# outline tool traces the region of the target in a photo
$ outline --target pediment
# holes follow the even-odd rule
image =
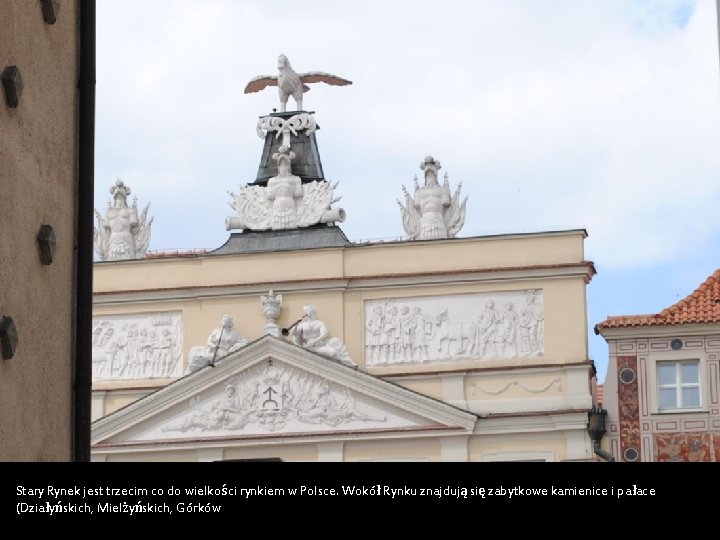
[[[268,437],[349,433],[407,432],[446,429],[466,433],[472,432],[476,419],[475,415],[348,366],[273,336],[264,336],[216,363],[186,376],[139,400],[94,422],[92,426],[92,444],[106,446],[133,444],[179,443],[203,439],[260,439]]]

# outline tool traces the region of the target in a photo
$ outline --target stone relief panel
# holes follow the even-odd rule
[[[178,377],[182,374],[182,331],[181,314],[177,312],[97,317],[93,317],[92,359],[93,380],[117,380]]]
[[[538,289],[529,290],[434,297],[371,300],[365,302],[365,358],[367,366],[475,359],[537,357],[544,355],[544,308],[542,291]]]
[[[360,430],[408,427],[417,425],[423,421],[410,413],[383,409],[381,404],[326,379],[281,363],[269,361],[252,367],[235,375],[206,395],[195,396],[187,402],[187,406],[166,421],[132,438],[136,440],[153,440],[205,436],[251,435],[257,434]]]
[[[198,395],[188,401],[187,406],[163,423],[132,438],[139,440],[173,439],[188,436],[219,436],[257,434],[393,428],[417,425],[418,421],[410,415],[381,409],[379,404],[331,381],[278,362],[267,361],[235,375],[206,395]]]

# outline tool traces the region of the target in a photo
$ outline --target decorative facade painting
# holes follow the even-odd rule
[[[372,300],[365,303],[365,350],[366,366],[471,359],[538,357],[544,355],[544,311],[542,291],[537,289],[456,296]]]
[[[176,377],[182,375],[182,329],[180,312],[135,315],[95,317],[93,321],[92,356],[93,380],[165,378]]]
[[[713,461],[711,456],[713,443],[713,434],[709,433],[674,433],[670,434],[656,434],[655,439],[657,454],[657,461],[662,462],[698,462]]]
[[[641,440],[640,433],[639,406],[639,395],[637,371],[637,356],[619,356],[617,360],[618,380],[618,395],[621,461],[630,462],[640,461]]]

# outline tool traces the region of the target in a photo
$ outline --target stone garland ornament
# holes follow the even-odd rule
[[[260,119],[256,127],[256,131],[259,137],[264,140],[268,132],[276,132],[276,139],[282,137],[282,147],[290,148],[291,134],[297,137],[299,132],[304,131],[306,136],[309,136],[316,131],[317,127],[316,121],[311,114],[302,112],[286,119],[275,116],[268,116]]]

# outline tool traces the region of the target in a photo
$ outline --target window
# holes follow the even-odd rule
[[[701,406],[700,394],[699,361],[695,360],[687,360],[671,362],[657,362],[657,378],[659,410],[664,411],[680,409],[695,409]]]

